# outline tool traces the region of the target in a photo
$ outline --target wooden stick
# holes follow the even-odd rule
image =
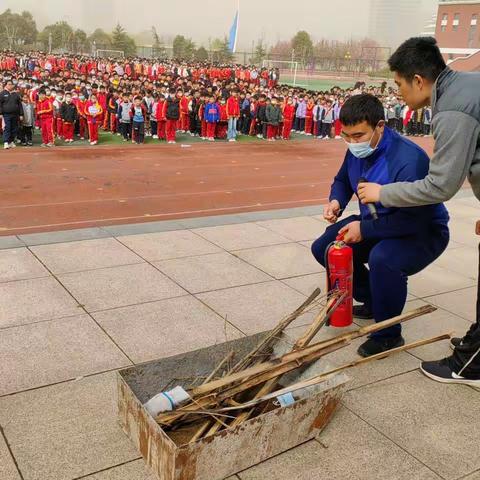
[[[302,305],[289,315],[276,326],[265,339],[250,352],[238,363],[233,367],[231,373],[235,373],[247,368],[256,355],[266,349],[277,341],[279,335],[295,320],[303,313],[303,311],[320,295],[321,291],[318,287],[307,299]]]
[[[206,379],[203,383],[204,384],[205,384],[211,381],[221,370],[225,365],[227,363],[234,358],[235,354],[235,352],[234,351],[230,351],[227,355],[218,365]]]
[[[341,303],[344,299],[346,295],[346,292],[334,292],[324,308],[319,313],[313,322],[302,337],[297,340],[292,350],[297,350],[306,347],[320,330],[327,322],[329,317]],[[265,383],[255,396],[254,399],[260,398],[272,392],[278,382],[280,377],[275,377]],[[254,410],[250,409],[241,413],[231,422],[230,426],[234,427],[249,419]],[[207,437],[214,433],[214,430],[217,425],[213,427],[206,436]]]
[[[321,383],[335,374],[350,368],[386,358],[397,353],[451,338],[453,334],[444,334],[435,337],[415,342],[378,354],[365,358],[355,360],[310,379],[302,381],[262,397],[238,406],[222,408],[217,411],[221,412],[225,412],[249,408],[282,395],[303,389]]]
[[[243,382],[243,387],[247,378],[250,382],[250,387],[255,385],[249,377],[258,377],[265,373],[261,378],[266,381],[272,378],[268,373],[282,374],[288,372],[292,363],[296,361],[297,367],[302,365],[302,361],[311,361],[316,358],[331,347],[335,350],[343,347],[356,338],[362,337],[389,327],[435,311],[436,307],[425,305],[414,310],[388,320],[367,326],[355,331],[343,334],[331,340],[320,342],[304,349],[289,353],[273,361],[265,362],[250,368],[211,382],[193,389],[190,393],[195,398],[202,397],[198,400],[203,408],[215,402],[215,398],[219,398],[219,391],[237,382]],[[199,406],[191,403],[172,412],[163,413],[156,417],[161,424],[170,424],[182,417],[185,412],[197,410]],[[242,390],[236,389],[235,394]],[[227,391],[232,392],[232,387]]]
[[[348,333],[339,336],[332,339],[314,344],[304,349],[289,353],[273,361],[262,363],[258,365],[195,388],[191,392],[191,396],[201,396],[222,388],[238,381],[241,381],[251,376],[263,373],[283,362],[298,361],[312,353],[328,346],[336,344],[345,340],[347,343],[357,338],[365,336],[395,325],[432,312],[437,308],[430,305],[425,305],[414,310],[388,320],[369,325]]]
[[[293,350],[301,349],[305,347],[310,344],[311,340],[315,337],[321,328],[325,325],[329,318],[331,313],[339,306],[346,296],[346,292],[343,293],[335,292],[331,297],[327,303],[327,304],[319,313],[312,324],[309,327],[302,337],[297,340],[293,348]]]

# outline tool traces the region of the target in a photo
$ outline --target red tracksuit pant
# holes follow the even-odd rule
[[[62,118],[58,117],[56,119],[56,133],[58,138],[63,137],[63,122]]]
[[[87,127],[87,121],[85,118],[81,117],[79,121],[79,132],[80,136],[82,139],[86,137]]]
[[[214,138],[217,124],[215,123],[211,123],[207,122],[206,133],[206,137],[209,138]]]
[[[342,129],[342,125],[339,119],[335,120],[335,136],[340,136],[341,134]]]
[[[72,123],[64,122],[63,125],[63,135],[65,140],[73,140],[74,134],[74,124]]]
[[[157,134],[159,138],[160,139],[165,140],[166,138],[166,121],[164,120],[159,120],[157,123]]]
[[[166,123],[166,140],[170,142],[170,141],[174,141],[176,140],[177,120],[167,120]]]
[[[278,126],[270,125],[268,125],[267,128],[267,139],[271,139],[276,138],[276,137],[278,134]]]
[[[206,138],[207,136],[207,122],[204,120],[202,120],[201,125],[201,136],[202,138]]]
[[[313,123],[313,117],[306,117],[305,120],[305,133],[310,134],[312,133]]]
[[[53,117],[48,117],[46,118],[41,118],[40,121],[41,130],[42,134],[42,138],[43,144],[55,143],[54,142],[54,132],[53,127],[54,121]]]
[[[284,120],[283,130],[282,135],[284,139],[290,139],[291,132],[293,124],[293,121],[291,120]]]
[[[88,127],[90,142],[98,142],[98,133],[99,125],[98,121],[94,123],[92,121],[88,121]]]
[[[118,119],[116,115],[112,113],[110,113],[110,131],[113,133],[117,133],[118,129]]]

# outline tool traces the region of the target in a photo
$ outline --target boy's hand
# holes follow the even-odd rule
[[[380,202],[380,197],[381,185],[374,183],[361,183],[358,187],[358,195],[360,200],[362,204],[375,203]]]
[[[324,207],[324,213],[323,215],[325,220],[332,224],[336,223],[341,209],[339,202],[337,200],[333,200],[326,205]]]
[[[345,226],[339,231],[339,235],[343,235],[343,239],[345,243],[350,244],[360,243],[363,239],[361,234],[360,221],[353,221]]]

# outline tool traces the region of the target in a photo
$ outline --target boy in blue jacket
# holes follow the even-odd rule
[[[344,235],[344,241],[352,246],[354,254],[354,298],[363,305],[354,307],[354,317],[364,319],[373,319],[380,322],[401,314],[406,303],[407,291],[407,277],[416,274],[425,268],[441,255],[449,243],[448,213],[444,205],[440,204],[411,208],[388,208],[376,203],[378,219],[374,219],[367,206],[360,203],[360,215],[354,215],[336,223],[357,189],[361,178],[383,185],[399,182],[412,182],[425,177],[429,169],[429,158],[421,148],[392,130],[385,126],[383,105],[373,95],[363,94],[351,98],[343,106],[340,117],[343,128],[342,133],[349,150],[331,188],[329,203],[324,210],[324,218],[332,224],[312,246],[312,252],[318,262],[325,266],[325,254],[329,244],[339,235]],[[401,324],[372,335],[357,351],[361,356],[366,357],[404,345],[404,340],[401,334]]]
[[[220,119],[220,108],[213,94],[209,99],[209,102],[205,105],[204,116],[205,120],[207,123],[207,138],[210,142],[215,140],[215,134],[216,126]]]

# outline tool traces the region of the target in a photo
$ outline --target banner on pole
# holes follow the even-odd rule
[[[237,10],[232,26],[230,30],[229,43],[229,48],[232,53],[236,53],[237,43],[238,34],[239,18],[239,11]]]

